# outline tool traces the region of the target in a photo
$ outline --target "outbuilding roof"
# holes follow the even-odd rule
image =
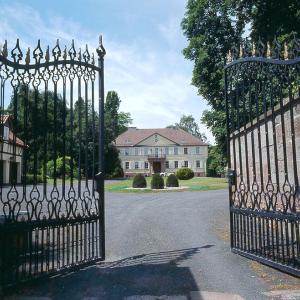
[[[143,129],[139,129],[135,127],[130,127],[127,131],[122,134],[118,136],[115,142],[116,146],[135,146],[144,140],[155,134],[157,134],[163,137],[168,139],[178,145],[185,146],[208,146],[208,144],[204,142],[200,139],[187,132],[180,128],[163,128]]]
[[[9,131],[9,138],[8,142],[11,144],[15,144],[21,147],[26,147],[25,143],[22,140],[15,136],[15,135],[10,129]],[[0,124],[3,124],[10,128],[10,123],[13,119],[12,115],[4,114],[6,115],[0,115]],[[0,133],[0,140],[2,140],[1,131]]]

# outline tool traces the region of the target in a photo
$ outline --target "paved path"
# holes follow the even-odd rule
[[[228,204],[226,191],[212,191],[208,192],[179,192],[136,194],[128,194],[106,193],[107,245],[107,261],[75,273],[50,279],[27,287],[8,299],[84,299],[88,300],[105,299],[111,300],[118,299],[134,300],[195,299],[300,299],[300,287],[297,279],[252,262],[230,252],[228,241]],[[286,291],[281,288],[290,289]]]

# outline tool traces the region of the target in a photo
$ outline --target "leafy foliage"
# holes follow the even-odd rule
[[[120,134],[127,130],[129,124],[131,124],[132,120],[129,113],[119,112],[119,109],[121,101],[118,95],[115,91],[108,91],[105,104],[105,121],[104,119],[105,127],[105,172],[109,178],[117,177],[121,177],[124,175],[120,160],[118,156],[118,151],[113,143],[119,134]]]
[[[179,123],[175,123],[174,125],[170,125],[166,127],[171,128],[180,128],[191,134],[196,137],[197,137],[203,141],[207,141],[205,134],[200,132],[199,127],[197,123],[192,115],[183,115],[180,120]]]
[[[184,34],[188,41],[188,45],[183,51],[185,58],[194,62],[194,66],[192,80],[192,84],[198,88],[198,93],[207,101],[211,108],[210,110],[203,113],[202,120],[212,132],[214,134],[218,150],[217,152],[222,163],[226,156],[226,133],[225,126],[226,122],[224,89],[223,70],[226,56],[232,45],[240,41],[244,33],[249,34],[256,42],[260,37],[263,42],[272,41],[276,34],[281,41],[294,34],[299,34],[300,26],[300,11],[299,0],[228,0],[224,1],[206,0],[188,0],[186,8],[186,12],[181,24]],[[218,169],[214,173],[220,173]]]
[[[225,170],[227,162],[225,157],[223,155],[218,146],[210,146],[208,150],[207,169],[207,176],[212,177],[223,177],[225,174]]]
[[[71,173],[72,171],[75,178],[75,173],[78,174],[78,171],[76,170],[76,166],[74,162],[70,156],[65,156],[63,157],[58,157],[55,161],[51,160],[47,162],[47,168],[46,175],[51,178],[62,178],[65,173],[65,178],[67,178],[71,177]],[[72,170],[71,166],[73,167],[73,172]]]
[[[142,174],[138,174],[134,176],[132,186],[134,188],[145,188],[147,187],[147,183],[145,178]]]
[[[179,185],[178,179],[177,178],[174,174],[170,174],[167,178],[166,182],[166,186],[169,187],[178,187]]]
[[[122,177],[124,176],[123,169],[122,169],[119,157],[119,152],[114,144],[107,144],[109,145],[105,145],[105,154],[104,152],[105,160],[105,173],[107,178],[113,178]]]
[[[292,37],[293,34],[299,34],[300,24],[300,6],[298,0],[270,0],[266,1],[258,0],[233,0],[232,5],[233,9],[237,17],[237,21],[240,27],[245,27],[245,25],[251,23],[251,30],[250,34],[256,41],[260,37],[264,40],[272,41],[275,35],[283,39]]]
[[[194,171],[189,168],[184,167],[179,169],[176,172],[176,177],[181,180],[186,180],[190,179],[194,177]]]
[[[151,189],[163,189],[164,187],[164,182],[163,177],[158,174],[153,174],[151,181]]]
[[[38,175],[44,172],[51,174],[50,176],[61,176],[61,161],[62,157],[68,158],[73,157],[73,168],[80,163],[81,171],[79,175],[84,177],[91,178],[93,174],[97,172],[98,151],[99,147],[98,141],[99,133],[99,114],[93,109],[90,101],[80,98],[67,106],[60,94],[55,95],[53,91],[41,92],[36,89],[33,90],[21,84],[12,96],[6,112],[14,117],[13,125],[12,129],[16,136],[25,142],[28,146],[24,151],[24,158],[27,162],[26,173]],[[109,92],[108,100],[105,104],[105,124],[106,128],[105,153],[105,171],[108,176],[122,176],[123,172],[118,157],[118,151],[111,144],[118,134],[124,131],[126,127],[132,120],[129,113],[118,113],[120,102],[116,92]],[[66,168],[67,176],[69,176],[72,166],[67,163]],[[74,175],[76,171],[74,168]]]

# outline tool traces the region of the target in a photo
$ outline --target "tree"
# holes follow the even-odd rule
[[[192,115],[183,115],[180,119],[179,123],[175,123],[174,125],[170,125],[166,127],[171,128],[180,128],[188,132],[194,136],[197,137],[203,141],[207,141],[207,139],[204,133],[200,133],[199,127],[197,123]]]
[[[40,172],[43,163],[62,155],[64,151],[64,135],[65,133],[63,123],[63,116],[69,114],[65,108],[61,95],[56,95],[50,91],[41,93],[37,90],[30,89],[24,85],[20,85],[12,95],[11,100],[6,112],[14,117],[12,124],[13,128],[12,129],[16,136],[25,142],[29,146],[24,149],[24,160],[26,163],[26,173],[36,174]],[[45,153],[44,151],[44,147],[40,146],[45,144],[47,142],[47,148]],[[44,101],[47,97],[47,109],[45,109],[46,101]]]
[[[130,113],[119,112],[119,109],[121,101],[118,95],[115,91],[109,91],[107,94],[104,110],[105,120],[104,118],[105,128],[105,172],[108,177],[118,177],[123,176],[123,172],[120,161],[118,155],[118,151],[113,143],[119,134],[120,134],[127,130],[128,126],[132,121]]]
[[[110,91],[107,93],[106,100],[104,109],[105,119],[105,134],[106,144],[108,144],[114,141],[118,135],[119,131],[118,112],[121,101],[118,95],[115,91]]]
[[[273,40],[275,34],[282,40],[300,31],[300,11],[299,0],[228,0],[224,1],[220,0],[189,0],[186,7],[186,12],[181,24],[184,34],[188,41],[188,46],[182,51],[185,58],[194,62],[194,66],[192,80],[192,84],[198,88],[198,92],[207,101],[212,110],[203,112],[202,120],[211,130],[215,137],[219,154],[226,157],[226,131],[225,127],[226,121],[223,71],[226,55],[233,45],[241,41],[245,28],[249,29],[249,34],[256,43],[259,37],[265,42]]]
[[[133,118],[132,120],[131,115],[128,111],[127,113],[123,112],[119,112],[118,115],[119,128],[119,132],[118,135],[121,134],[127,130],[129,125],[132,124]]]
[[[131,116],[129,112],[125,113],[126,112],[119,112],[121,101],[118,95],[115,91],[109,91],[107,94],[104,110],[105,112],[105,128],[106,132],[105,136],[106,136],[107,143],[111,143],[115,140],[117,136],[126,131],[128,127],[132,122]]]
[[[74,158],[74,173],[79,174],[79,178],[82,175],[87,178],[91,178],[97,169],[96,165],[98,160],[98,156],[97,156],[99,144],[98,138],[99,136],[99,128],[97,125],[99,122],[99,117],[98,113],[94,111],[89,100],[85,101],[81,97],[75,102],[72,113],[73,117],[73,126],[71,129],[71,122],[70,118],[67,118],[68,130],[68,137],[66,141],[68,154],[69,152]],[[76,170],[75,172],[75,164],[77,164],[80,171]],[[69,112],[69,116],[72,114]]]
[[[208,157],[206,165],[207,165],[207,176],[212,177],[218,177],[225,176],[225,170],[227,162],[227,161],[223,154],[217,146],[209,146],[208,151]]]
[[[282,39],[290,39],[295,34],[299,34],[300,28],[300,9],[299,0],[270,0],[266,1],[262,0],[236,0],[231,2],[240,26],[244,28],[247,23],[251,25],[251,29],[250,36],[256,40],[260,38],[266,41],[272,41],[275,35]]]
[[[67,105],[60,94],[56,94],[51,91],[41,92],[37,89],[31,89],[24,85],[20,85],[11,96],[11,100],[6,112],[14,117],[12,123],[12,130],[16,136],[25,142],[29,146],[24,149],[23,162],[23,170],[28,174],[36,178],[38,174],[46,175],[47,171],[50,167],[54,169],[48,175],[56,177],[61,177],[64,170],[67,176],[73,175],[80,178],[91,178],[97,171],[98,154],[99,144],[99,114],[93,110],[90,100],[81,98],[74,100],[72,107]],[[126,130],[128,125],[132,122],[130,113],[118,112],[120,104],[120,100],[116,92],[108,92],[107,100],[105,104],[105,128],[106,132],[105,147],[105,155],[106,173],[110,176],[116,176],[122,174],[120,162],[118,159],[118,152],[112,143],[118,135]]]

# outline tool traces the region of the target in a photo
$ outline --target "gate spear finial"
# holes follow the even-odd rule
[[[106,51],[103,45],[102,39],[102,35],[100,35],[99,38],[99,45],[97,49],[96,50],[99,57],[104,57],[106,53]]]

